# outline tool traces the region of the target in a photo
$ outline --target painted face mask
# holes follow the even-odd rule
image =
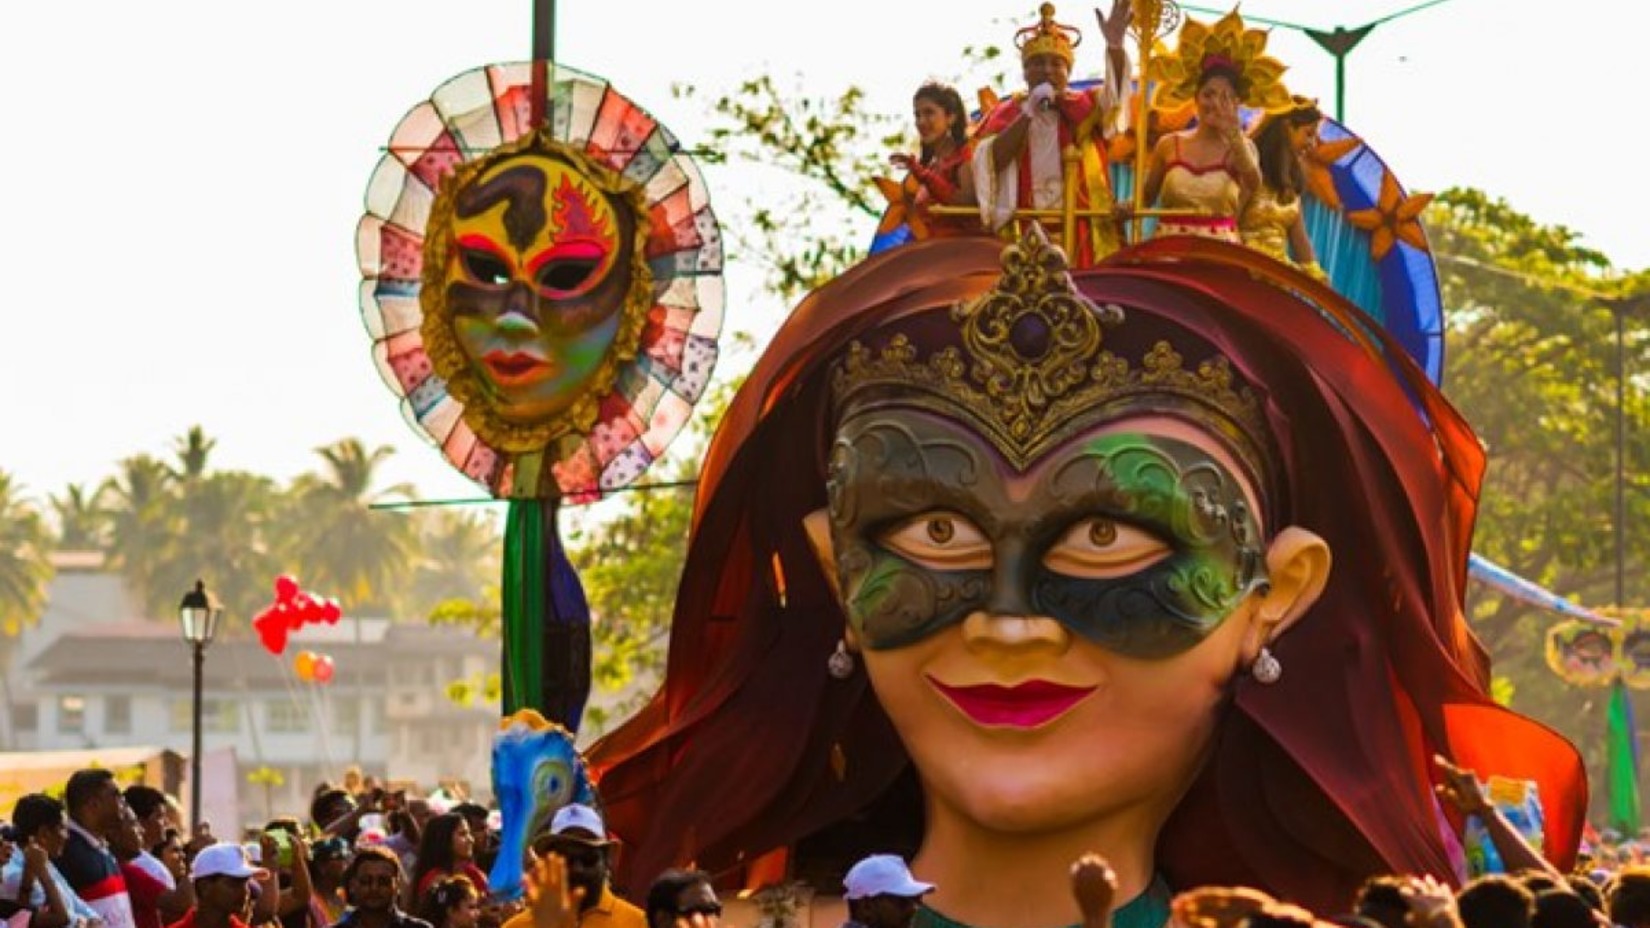
[[[453,230],[454,244],[445,277],[446,310],[452,315],[452,332],[471,370],[484,382],[489,401],[500,416],[515,423],[533,423],[562,412],[580,395],[616,341],[629,278],[630,227],[626,219],[590,181],[567,163],[537,154],[522,154],[494,166],[456,196]]]
[[[972,613],[1050,617],[1094,643],[1129,657],[1157,660],[1183,652],[1200,643],[1265,576],[1258,529],[1238,478],[1210,453],[1185,441],[1143,433],[1114,433],[1066,442],[1016,473],[981,436],[961,423],[908,407],[892,406],[848,412],[837,433],[828,481],[832,535],[848,618],[871,649],[899,648],[960,622]]]

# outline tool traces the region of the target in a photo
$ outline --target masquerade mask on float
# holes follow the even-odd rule
[[[671,132],[606,81],[556,64],[535,80],[533,64],[517,62],[473,69],[448,80],[400,121],[369,183],[356,243],[362,274],[361,307],[377,368],[402,403],[402,412],[454,466],[499,498],[591,503],[639,478],[687,421],[714,368],[722,302],[720,232],[698,169]]]
[[[856,343],[836,370],[834,385],[839,425],[828,468],[829,517],[848,619],[872,649],[899,648],[961,621],[973,612],[1049,616],[1097,644],[1130,657],[1153,659],[1179,654],[1200,642],[1265,577],[1262,540],[1242,482],[1263,489],[1269,447],[1254,394],[1237,386],[1223,357],[1189,370],[1167,342],[1157,342],[1138,367],[1101,347],[1101,327],[1120,323],[1120,307],[1097,307],[1075,292],[1060,253],[1037,234],[1006,250],[998,289],[952,311],[963,344],[944,347],[923,360],[908,337],[898,334],[878,352]],[[1217,436],[1246,473],[1243,478],[1200,444],[1123,427],[1095,436],[1100,426],[1165,415]]]
[[[1546,641],[1546,658],[1550,669],[1570,684],[1599,686],[1612,684],[1618,679],[1636,689],[1650,689],[1650,625],[1642,614],[1626,613],[1620,616],[1621,626],[1607,627],[1581,620],[1567,620],[1549,629]]]
[[[596,401],[611,385],[621,361],[633,357],[650,302],[653,278],[641,255],[646,233],[636,220],[645,214],[639,188],[608,172],[577,151],[536,134],[461,169],[437,198],[425,265],[423,334],[436,368],[468,409],[478,408],[477,433],[499,449],[532,451],[562,434],[588,428],[596,417]]]

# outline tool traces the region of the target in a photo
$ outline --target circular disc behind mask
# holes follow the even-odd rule
[[[550,64],[543,126],[534,131],[531,64],[511,63],[473,69],[446,82],[400,121],[369,183],[356,246],[362,277],[360,307],[380,374],[400,399],[404,415],[454,466],[499,498],[558,497],[569,503],[591,502],[636,480],[684,426],[714,367],[723,306],[721,235],[699,171],[668,130],[600,78]]]

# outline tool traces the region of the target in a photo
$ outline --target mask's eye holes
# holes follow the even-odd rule
[[[600,266],[600,259],[573,258],[569,259],[552,259],[538,269],[535,280],[538,288],[548,296],[567,296],[582,291]]]
[[[504,286],[510,284],[510,269],[507,263],[495,254],[472,248],[461,248],[459,252],[460,261],[465,274],[470,281],[486,286]]]
[[[1172,553],[1172,549],[1163,541],[1142,528],[1106,517],[1091,517],[1073,524],[1045,554],[1043,560],[1045,566],[1056,573],[1081,579],[1105,579],[1126,576],[1148,568]]]
[[[990,542],[981,529],[965,517],[953,512],[937,511],[918,514],[906,519],[881,536],[879,544],[908,560],[930,569],[951,571],[988,569],[992,563],[992,551]]]

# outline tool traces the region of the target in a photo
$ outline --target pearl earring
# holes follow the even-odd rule
[[[840,638],[833,653],[827,658],[827,668],[831,677],[840,680],[846,679],[853,674],[856,664],[854,657],[848,651],[844,640]]]

